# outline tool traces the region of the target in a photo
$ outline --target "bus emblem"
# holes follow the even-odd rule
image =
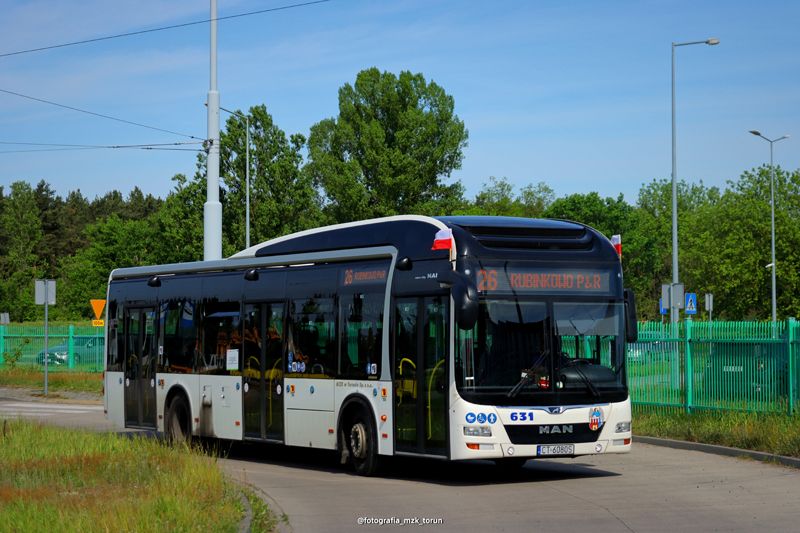
[[[603,415],[601,410],[597,407],[592,409],[590,416],[589,426],[592,431],[597,431],[603,424]]]

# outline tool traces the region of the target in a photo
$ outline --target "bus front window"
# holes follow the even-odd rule
[[[458,332],[457,354],[455,374],[459,391],[469,402],[493,404],[543,404],[613,401],[626,394],[624,378],[624,347],[622,335],[622,305],[606,302],[544,302],[509,299],[485,299],[480,302],[478,319],[474,329]]]

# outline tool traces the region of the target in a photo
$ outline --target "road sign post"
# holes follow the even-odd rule
[[[56,301],[56,284],[55,280],[44,279],[40,280],[35,280],[35,305],[44,305],[44,395],[48,396],[48,370],[49,362],[48,333],[48,309],[49,305],[55,305]]]

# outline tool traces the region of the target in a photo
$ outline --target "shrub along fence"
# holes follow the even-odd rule
[[[760,412],[794,412],[797,405],[800,386],[798,367],[800,363],[800,322],[791,319],[777,323],[774,328],[771,322],[702,322],[688,319],[673,326],[669,323],[647,322],[639,323],[639,341],[628,345],[627,370],[631,399],[634,405],[691,409],[718,409]],[[49,370],[103,371],[104,340],[102,328],[66,326],[49,327]],[[0,325],[0,367],[18,364],[42,366],[44,359],[44,326],[24,326]]]

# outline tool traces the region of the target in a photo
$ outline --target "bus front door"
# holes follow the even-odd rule
[[[396,449],[403,452],[442,456],[447,456],[448,435],[447,430],[447,400],[448,382],[447,363],[448,341],[448,296],[397,299],[395,310],[395,342],[394,346]]]
[[[124,394],[125,414],[125,427],[156,428],[156,388],[155,377],[157,357],[155,333],[155,310],[151,308],[127,309],[125,319],[127,323],[126,333],[125,380]]]
[[[253,303],[245,305],[245,314],[243,339],[244,353],[244,370],[243,374],[244,388],[244,432],[246,438],[284,442],[283,403],[283,303]]]

